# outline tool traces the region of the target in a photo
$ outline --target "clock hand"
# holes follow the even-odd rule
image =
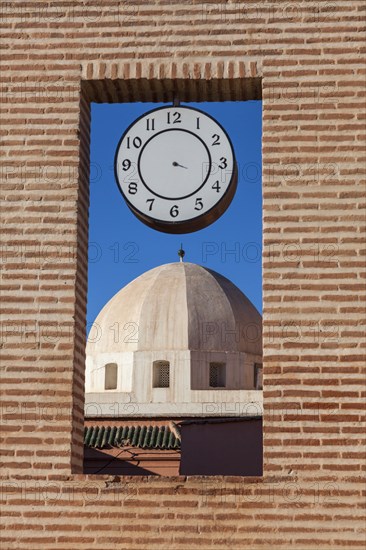
[[[175,161],[171,164],[174,166],[178,166],[183,168],[188,169],[188,168],[180,164]]]

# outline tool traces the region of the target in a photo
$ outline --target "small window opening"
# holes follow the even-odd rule
[[[263,368],[262,364],[254,364],[254,388],[257,390],[262,390],[263,388]]]
[[[217,387],[226,387],[226,363],[210,363],[209,382],[210,387],[216,388]]]
[[[117,376],[118,368],[116,363],[110,363],[105,365],[105,390],[110,390],[117,389]]]
[[[160,361],[162,360],[153,362],[153,387],[158,388],[168,388],[170,385],[170,363],[167,361]]]

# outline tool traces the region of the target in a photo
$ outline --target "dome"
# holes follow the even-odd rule
[[[262,323],[261,316],[246,296],[228,279],[209,269],[189,262],[177,262],[160,266],[146,272],[121,289],[103,308],[96,319],[94,337],[89,339],[86,352],[88,357],[106,353],[170,350],[241,352],[262,355]]]

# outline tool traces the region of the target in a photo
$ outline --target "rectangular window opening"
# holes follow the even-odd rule
[[[169,362],[161,361],[156,361],[153,365],[153,388],[169,388],[170,384],[170,366]]]
[[[254,386],[256,390],[263,390],[263,366],[264,365],[255,363],[254,366]]]
[[[209,386],[212,388],[222,388],[226,386],[226,365],[223,363],[210,363],[209,370]]]
[[[105,365],[105,390],[113,390],[117,389],[117,383],[118,367],[116,363],[110,363]]]
[[[219,475],[262,476],[262,421],[260,412],[251,418],[240,418],[240,411],[246,410],[241,398],[262,404],[262,349],[255,348],[256,336],[252,324],[229,327],[218,317],[197,328],[197,338],[208,343],[206,347],[181,350],[181,335],[170,335],[169,331],[180,325],[172,315],[160,313],[159,295],[154,319],[123,317],[124,304],[107,325],[100,324],[102,310],[122,289],[151,269],[170,263],[183,261],[201,266],[229,280],[243,292],[261,313],[262,272],[261,101],[261,79],[242,79],[231,86],[229,79],[198,83],[164,83],[158,85],[145,79],[131,88],[116,81],[85,82],[83,89],[88,106],[83,105],[82,118],[91,113],[89,245],[87,313],[88,336],[86,374],[92,381],[85,398],[84,474],[151,475]],[[200,110],[219,123],[232,142],[237,164],[238,185],[224,215],[202,229],[191,231],[188,238],[157,231],[135,215],[112,176],[116,150],[122,135],[150,110],[171,106],[175,87],[176,105]],[[143,190],[149,214],[159,207],[159,179],[154,180],[147,192],[138,179],[138,172],[129,158],[121,168],[130,178],[126,194],[131,201]],[[161,130],[156,116],[148,115],[143,133],[130,134],[126,147],[129,153],[142,150],[148,137]],[[221,152],[215,166],[218,176],[210,185],[210,194],[219,196],[225,185],[226,152]],[[173,166],[179,181],[190,168],[190,157],[182,155],[178,147],[177,158],[170,159],[169,170]],[[201,140],[215,152],[223,142],[222,133],[216,130],[193,139]],[[246,442],[237,446],[235,456],[228,456],[220,442],[225,438]],[[158,347],[143,347],[161,326],[167,327]],[[175,221],[183,209],[173,201],[168,211],[169,221]],[[243,334],[251,343],[251,351],[237,347],[237,341]],[[172,130],[178,130],[183,121],[175,113],[173,118],[167,118]],[[200,195],[193,198],[193,208],[199,212],[207,204]],[[82,147],[88,152],[88,140],[83,138],[87,121],[81,118]],[[192,132],[201,131],[203,118],[197,115]],[[241,226],[246,219],[241,241],[231,228]],[[182,240],[185,258],[174,257]],[[153,460],[143,463],[144,455],[152,451]],[[143,293],[136,292],[130,302],[139,301]],[[108,418],[108,425],[98,426],[98,420]],[[124,90],[130,90],[128,97],[120,97]],[[118,445],[118,461],[112,458]],[[210,460],[202,462],[202,455],[209,456]],[[149,311],[136,306],[135,311]],[[180,132],[181,142],[187,134]],[[206,299],[203,287],[201,299]],[[96,357],[94,349],[102,355]]]

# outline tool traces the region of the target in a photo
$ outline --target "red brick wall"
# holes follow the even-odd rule
[[[364,435],[360,424],[364,398],[362,319],[363,244],[362,235],[364,189],[361,184],[364,165],[364,2],[349,0],[246,2],[106,2],[3,2],[1,6],[3,45],[2,67],[3,211],[2,344],[3,496],[3,548],[114,548],[142,549],[279,548],[284,549],[363,548],[362,493]],[[256,479],[224,478],[195,478],[117,479],[82,475],[82,428],[87,229],[89,101],[168,100],[176,87],[183,99],[248,99],[263,96],[264,340],[264,477]]]

